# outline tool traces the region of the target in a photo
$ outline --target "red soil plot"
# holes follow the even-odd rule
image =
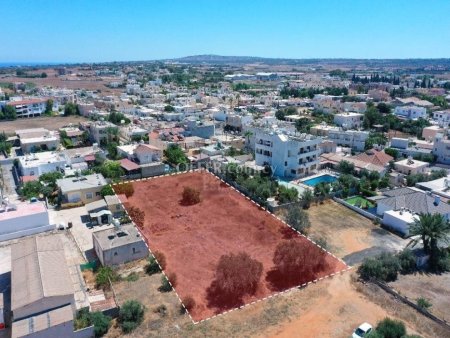
[[[304,237],[299,235],[277,219],[207,172],[193,172],[183,174],[133,182],[134,194],[128,198],[127,208],[136,207],[145,212],[143,231],[152,252],[158,251],[164,253],[166,260],[165,274],[176,274],[177,278],[176,290],[181,299],[192,297],[195,301],[195,306],[189,311],[194,321],[199,321],[233,308],[256,301],[279,292],[343,270],[347,268],[344,263],[321,249]],[[246,253],[251,257],[247,261],[257,261],[254,269],[262,276],[256,285],[252,284],[252,290],[248,290],[239,295],[227,295],[218,288],[221,281],[216,280],[216,270],[219,260],[223,255]],[[284,257],[279,249],[276,260],[280,265],[274,266],[274,255],[278,244],[296,244],[291,242],[301,243],[299,255],[304,257],[300,270],[281,269]],[[184,187],[192,187],[200,191],[201,202],[192,206],[181,202]],[[247,271],[238,271],[231,269],[239,278],[248,275]],[[260,268],[257,262],[262,263],[262,273]],[[218,276],[227,276],[221,272]]]

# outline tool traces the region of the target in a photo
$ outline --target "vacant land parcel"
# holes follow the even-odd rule
[[[166,261],[165,271],[168,276],[176,274],[177,280],[175,288],[181,299],[192,297],[196,304],[189,313],[196,322],[238,306],[250,303],[291,288],[346,269],[346,265],[285,225],[277,219],[210,174],[203,172],[189,173],[133,182],[134,194],[128,198],[126,209],[138,208],[146,213],[142,231],[153,253],[157,251],[164,254]],[[217,266],[224,255],[237,255],[244,252],[262,265],[261,277],[252,291],[245,294],[236,302],[228,303],[220,297],[221,292],[217,287],[223,281],[219,278],[230,279],[229,275],[216,273]],[[301,264],[304,268],[293,273],[286,278],[282,275],[286,270],[279,268],[288,264],[279,248],[292,245],[303,248],[301,252],[305,254]],[[199,190],[201,202],[193,205],[187,205],[181,201],[185,186]],[[237,279],[248,275],[248,271],[236,270]]]

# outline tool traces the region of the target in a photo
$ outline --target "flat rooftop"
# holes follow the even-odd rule
[[[16,218],[21,217],[27,216],[40,213],[47,212],[47,208],[45,206],[43,202],[35,202],[33,203],[24,203],[14,204],[16,208],[16,210],[12,210],[0,212],[0,221],[3,221]],[[1,234],[1,230],[0,228],[0,232]]]
[[[143,241],[143,239],[137,229],[131,224],[127,224],[116,228],[115,227],[99,231],[94,232],[93,235],[97,240],[102,250],[108,250],[130,244]]]

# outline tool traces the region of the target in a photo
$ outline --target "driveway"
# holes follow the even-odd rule
[[[83,257],[88,261],[95,259],[95,255],[93,251],[93,246],[92,233],[101,230],[107,229],[114,226],[112,225],[107,225],[95,226],[91,229],[88,225],[88,213],[86,210],[85,206],[81,207],[58,211],[54,210],[49,210],[51,223],[54,224],[58,224],[63,223],[67,225],[71,221],[73,226],[68,232],[72,237]]]

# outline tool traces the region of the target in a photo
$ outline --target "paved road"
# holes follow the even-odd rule
[[[356,252],[350,254],[342,258],[350,266],[361,263],[365,258],[372,257],[376,256],[384,252],[397,252],[403,250],[410,241],[409,239],[404,239],[384,229],[378,228],[372,230],[370,235],[374,244],[372,247]]]

